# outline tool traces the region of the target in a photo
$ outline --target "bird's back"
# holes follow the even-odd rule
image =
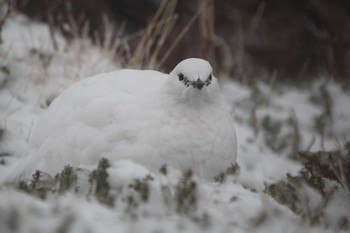
[[[158,91],[168,75],[155,71],[145,71],[125,69],[123,70],[106,73],[101,74],[87,78],[75,84],[69,88],[53,101],[47,110],[38,120],[31,137],[32,142],[38,146],[41,146],[47,137],[57,131],[68,126],[74,127],[75,124],[85,124],[89,126],[98,128],[106,126],[109,123],[113,113],[113,109],[118,108],[122,111],[128,109],[127,105],[131,102],[138,98],[143,98],[143,96],[152,95]]]

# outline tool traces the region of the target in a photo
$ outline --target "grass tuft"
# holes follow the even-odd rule
[[[59,193],[63,193],[74,188],[76,188],[78,177],[76,173],[72,167],[68,165],[66,166],[65,166],[61,173],[57,174],[55,177],[55,181],[59,184],[59,188],[58,189]]]
[[[166,164],[164,164],[159,168],[159,172],[165,176],[168,174],[167,168]]]
[[[51,182],[53,181],[49,179],[44,179],[42,178],[42,174],[43,173],[38,170],[33,174],[32,179],[29,183],[27,183],[23,181],[19,182],[18,187],[18,189],[23,191],[34,196],[38,197],[42,199],[46,199],[47,195],[49,192],[53,192],[55,186],[55,182]]]
[[[138,194],[139,192],[140,197],[143,202],[147,202],[149,198],[150,190],[149,181],[151,180],[146,177],[147,178],[141,179],[143,180],[137,179],[135,179],[133,183],[129,185],[129,188],[134,189]]]
[[[228,176],[237,174],[238,173],[240,168],[238,164],[237,163],[235,164],[231,164],[226,170],[221,172],[215,176],[213,178],[215,182],[220,183],[224,183],[226,180]]]
[[[178,213],[183,214],[190,214],[196,209],[198,200],[197,199],[197,184],[193,179],[193,174],[192,170],[188,170],[188,171],[184,173],[182,178],[176,186],[176,209]]]
[[[92,193],[95,195],[99,202],[103,203],[109,206],[113,206],[114,204],[114,197],[109,193],[110,189],[110,186],[107,179],[108,179],[108,175],[107,170],[110,166],[110,163],[108,159],[104,158],[102,158],[99,162],[97,169],[93,170],[90,175],[89,180],[90,183],[92,187]]]

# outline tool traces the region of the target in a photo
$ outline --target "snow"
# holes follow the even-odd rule
[[[136,179],[142,179],[151,173],[151,172],[141,165],[135,163],[131,160],[119,160],[112,162],[112,166],[108,169],[109,179],[109,184],[116,189],[117,189],[124,186],[129,184],[131,182]]]
[[[55,35],[59,46],[58,51],[54,51],[52,45],[48,27],[43,24],[31,22],[21,15],[14,15],[4,26],[2,35],[4,43],[1,46],[0,53],[2,58],[1,62],[1,66],[7,68],[10,74],[6,75],[7,83],[6,88],[2,88],[0,94],[0,99],[1,113],[0,111],[1,126],[5,132],[0,144],[3,151],[12,155],[16,158],[26,156],[31,149],[28,143],[34,124],[38,117],[55,97],[65,89],[83,77],[111,70],[118,68],[111,59],[100,51],[93,47],[89,41],[74,41],[71,45],[67,45],[61,35]],[[44,67],[40,55],[52,56],[50,65]],[[65,46],[69,46],[69,53],[66,50]],[[9,162],[11,166],[13,158],[12,157]],[[4,176],[2,172],[1,170],[0,175]],[[86,47],[91,47],[91,49],[86,49]],[[32,53],[33,50],[38,52]]]
[[[284,178],[287,173],[296,174],[302,166],[293,155],[293,144],[298,143],[299,148],[307,150],[335,149],[350,136],[350,110],[347,106],[350,101],[350,94],[342,89],[340,84],[331,81],[325,84],[332,101],[332,125],[327,125],[325,134],[321,135],[315,128],[315,119],[325,112],[324,105],[309,100],[313,96],[320,96],[320,91],[325,81],[313,82],[308,89],[282,85],[270,86],[259,82],[254,86],[243,85],[234,81],[222,84],[222,93],[234,120],[237,136],[239,172],[220,183],[193,177],[193,181],[197,183],[197,207],[187,213],[179,213],[174,202],[176,195],[176,189],[182,176],[181,172],[174,168],[168,167],[166,176],[155,170],[151,170],[128,159],[112,161],[108,173],[108,180],[113,194],[117,195],[113,207],[102,204],[91,195],[88,186],[88,170],[95,169],[97,164],[84,167],[79,174],[79,184],[82,188],[79,193],[67,192],[61,195],[49,194],[44,200],[25,193],[4,184],[0,184],[0,232],[136,232],[328,232],[342,232],[338,227],[339,220],[348,215],[349,206],[347,194],[339,193],[330,200],[324,216],[325,225],[310,224],[294,213],[285,206],[278,203],[264,192],[265,187]],[[68,43],[59,34],[55,34],[59,50],[54,50],[49,31],[46,25],[31,21],[20,15],[15,14],[5,22],[2,34],[4,42],[0,47],[0,66],[7,68],[1,72],[0,107],[0,127],[3,131],[0,141],[0,158],[5,164],[0,166],[0,178],[3,178],[31,153],[35,150],[29,141],[36,121],[42,114],[53,99],[74,83],[86,77],[121,68],[105,51],[93,46],[88,40],[76,40]],[[139,194],[129,185],[147,176],[153,177],[148,181],[150,192],[149,201],[143,202]],[[305,188],[305,200],[311,200],[308,204],[311,209],[318,209],[320,202],[319,194]],[[270,130],[278,129],[273,139],[282,146],[277,148],[269,144]],[[138,207],[131,210],[127,200],[131,196],[137,201]],[[299,142],[295,139],[295,135],[299,136]]]

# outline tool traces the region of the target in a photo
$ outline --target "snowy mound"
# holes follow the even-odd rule
[[[226,108],[216,79],[213,74],[210,64],[202,59],[191,58],[180,62],[169,75],[154,71],[124,70],[101,74],[85,79],[70,87],[54,100],[46,112],[40,117],[32,134],[32,142],[38,147],[38,151],[29,156],[16,170],[12,175],[23,178],[28,178],[31,173],[37,169],[53,175],[60,171],[67,164],[78,167],[86,167],[95,166],[101,157],[105,157],[112,161],[128,159],[140,164],[151,170],[159,169],[164,163],[182,171],[191,169],[198,175],[210,179],[224,169],[235,163],[237,151],[235,132],[232,119]]]

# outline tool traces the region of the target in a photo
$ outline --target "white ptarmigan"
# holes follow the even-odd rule
[[[85,167],[97,164],[100,158],[105,157],[112,161],[124,159],[129,159],[146,167],[151,170],[157,170],[164,164],[182,170],[192,169],[197,175],[209,179],[235,162],[237,153],[236,136],[232,118],[226,108],[211,66],[207,61],[196,58],[190,58],[179,63],[170,74],[166,74],[149,70],[144,71],[127,69],[96,75],[85,79],[73,85],[55,99],[44,114],[39,118],[32,135],[32,142],[37,146],[37,152],[26,160],[25,165],[20,166],[24,174],[40,170],[53,175],[62,170],[65,165],[80,166]]]

